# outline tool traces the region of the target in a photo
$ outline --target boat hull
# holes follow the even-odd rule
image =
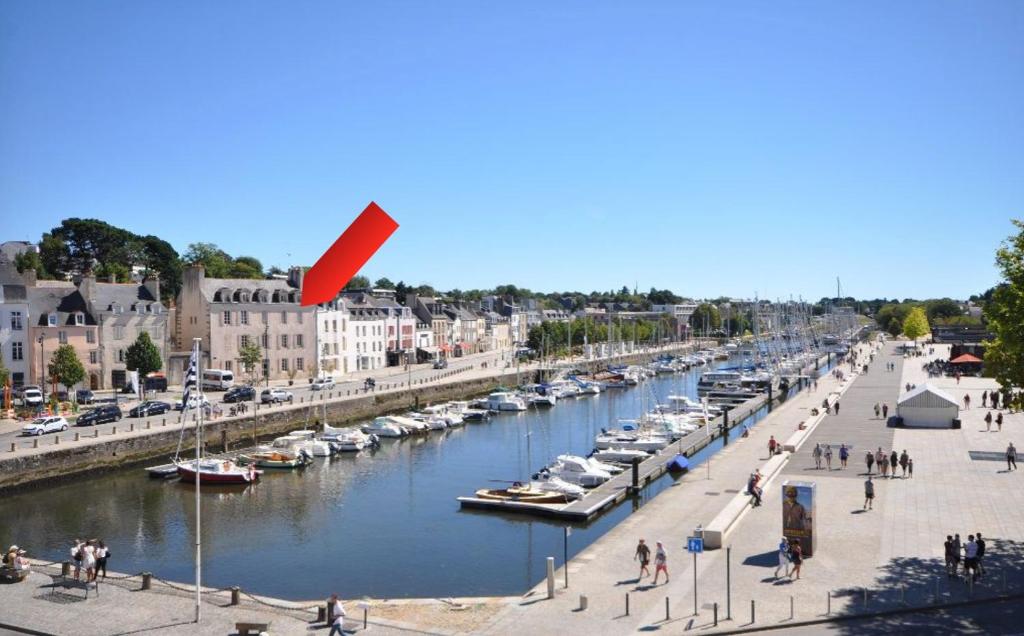
[[[198,474],[198,480],[200,484],[248,484],[259,479],[260,472],[258,471],[239,473],[209,473],[201,470]],[[178,475],[183,482],[195,483],[197,479],[197,474],[195,470],[182,466],[178,466]]]

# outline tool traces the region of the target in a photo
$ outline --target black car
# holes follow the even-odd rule
[[[122,411],[118,406],[112,405],[102,405],[84,413],[77,418],[76,425],[81,426],[91,426],[107,422],[114,422],[119,421],[122,417]]]
[[[92,391],[87,389],[80,389],[76,391],[76,399],[77,403],[82,404],[91,404],[95,401],[95,397]]]
[[[146,401],[131,409],[129,412],[129,417],[146,417],[152,415],[165,413],[171,410],[171,406],[168,402],[154,401]]]
[[[251,386],[236,386],[227,390],[223,396],[223,402],[227,403],[231,403],[254,400],[256,396],[256,389]]]

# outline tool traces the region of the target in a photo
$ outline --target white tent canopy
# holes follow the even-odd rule
[[[897,402],[897,414],[903,421],[904,426],[911,427],[942,428],[948,428],[959,415],[959,405],[957,400],[944,391],[930,384],[926,383],[902,395]]]

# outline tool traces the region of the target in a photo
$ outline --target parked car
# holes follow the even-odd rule
[[[31,435],[39,436],[47,433],[64,431],[68,429],[68,423],[64,417],[41,417],[22,427],[22,435],[30,436]]]
[[[195,409],[201,407],[209,407],[211,402],[204,396],[201,397],[201,403],[199,396],[194,396],[189,399],[189,409]],[[182,411],[184,407],[183,401],[175,402],[174,410],[178,411]]]
[[[314,380],[311,384],[311,390],[326,390],[335,388],[335,382],[333,377],[322,377]]]
[[[236,386],[227,390],[223,397],[223,402],[227,403],[231,403],[254,400],[256,396],[256,389],[251,386]]]
[[[42,391],[37,387],[31,386],[29,387],[24,387],[20,394],[20,401],[23,406],[35,407],[42,406],[43,402],[43,396]]]
[[[446,369],[448,366],[448,362],[446,358],[440,358],[435,360],[433,364],[433,369]]]
[[[143,379],[144,391],[163,392],[167,391],[168,384],[166,376],[151,376]]]
[[[283,389],[275,388],[270,388],[264,390],[261,394],[261,402],[265,404],[272,403],[289,402],[293,402],[293,394],[290,392]]]
[[[92,404],[95,399],[94,393],[90,390],[86,389],[80,389],[76,391],[76,402],[80,404]]]
[[[123,415],[121,409],[115,405],[101,405],[80,415],[76,421],[76,426],[91,426],[108,422],[115,422],[121,420]]]
[[[160,401],[146,401],[133,408],[129,412],[129,417],[146,417],[152,415],[165,413],[171,410],[171,406],[169,403]]]

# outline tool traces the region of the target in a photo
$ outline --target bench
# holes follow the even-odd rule
[[[99,595],[99,585],[98,580],[90,582],[82,580],[77,580],[61,574],[49,574],[52,580],[51,587],[51,595],[54,594],[58,585],[65,589],[72,588],[83,589],[85,593],[85,598],[88,599],[90,586],[95,590],[97,598]]]
[[[235,625],[236,632],[241,636],[248,636],[252,632],[257,634],[265,632],[269,629],[270,623],[242,622],[236,622]]]
[[[750,494],[744,491],[734,496],[725,507],[703,530],[704,549],[721,549],[726,536],[731,530],[747,508],[753,502]],[[776,455],[769,460],[761,467],[762,477],[762,483],[766,483],[779,472],[788,459],[785,455]]]
[[[4,566],[6,567],[0,567],[0,581],[7,583],[15,583],[23,581],[31,570],[25,569],[19,570]]]

